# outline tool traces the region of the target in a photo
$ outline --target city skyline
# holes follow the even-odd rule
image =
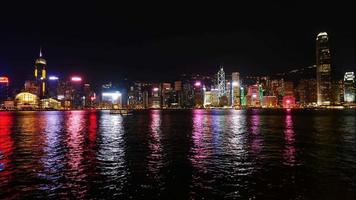
[[[3,30],[0,34],[0,72],[15,79],[24,79],[23,74],[32,70],[34,60],[38,55],[39,47],[43,46],[44,56],[48,62],[49,69],[53,74],[66,75],[86,72],[87,79],[101,83],[108,79],[157,80],[163,81],[176,79],[176,74],[189,73],[211,74],[215,72],[215,68],[222,64],[226,71],[238,71],[244,75],[272,73],[282,72],[315,64],[315,35],[321,32],[327,32],[330,36],[333,70],[350,71],[355,67],[354,15],[353,2],[332,4],[313,2],[306,6],[302,3],[288,4],[267,4],[258,8],[247,3],[240,5],[237,10],[229,9],[225,6],[207,9],[198,15],[193,7],[176,7],[187,12],[179,15],[173,8],[162,10],[155,9],[131,10],[130,7],[124,11],[117,12],[112,8],[97,3],[85,5],[73,3],[70,8],[59,6],[57,10],[45,4],[30,4],[27,9],[19,9],[11,15],[11,7],[3,13],[4,17]],[[75,15],[79,7],[83,11],[80,16]],[[335,10],[345,10],[335,15],[330,13]],[[42,13],[28,12],[37,9]],[[66,11],[64,16],[60,8]],[[317,14],[315,10],[324,11]]]

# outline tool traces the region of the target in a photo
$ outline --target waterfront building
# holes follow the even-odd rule
[[[340,105],[343,100],[343,92],[344,94],[343,87],[343,81],[341,80],[333,80],[331,86],[331,93],[330,91],[331,97],[331,103],[334,105]]]
[[[283,87],[284,85],[284,91],[283,96],[293,96],[294,94],[294,87],[293,82],[289,81],[285,81]]]
[[[208,108],[211,107],[212,103],[212,93],[211,91],[208,91],[204,92],[204,105],[203,103],[204,108]]]
[[[61,106],[61,102],[55,99],[51,98],[46,98],[48,99],[41,99],[40,102],[40,107],[43,109],[55,109],[57,110],[62,108]]]
[[[173,101],[174,106],[179,107],[179,109],[182,105],[182,81],[175,81],[174,84],[174,103]]]
[[[351,103],[355,103],[355,77],[354,72],[346,72],[344,76],[344,102],[348,104]]]
[[[317,102],[316,80],[317,79],[302,79],[299,81],[296,91],[297,89],[297,94],[298,100],[300,105],[304,107],[315,106]]]
[[[326,106],[331,104],[331,57],[329,45],[329,38],[326,32],[322,32],[317,35],[316,42],[316,63],[317,69],[316,67],[317,81],[317,102],[318,106]]]
[[[278,103],[279,105],[281,101],[282,103],[282,99],[284,95],[284,79],[282,78],[278,78],[280,79],[273,79],[269,81],[270,84],[269,89],[270,91],[268,93],[269,96],[276,96],[278,101]]]
[[[257,84],[249,86],[248,85],[248,89],[246,99],[246,103],[248,107],[259,107],[261,106],[259,90],[259,85]]]
[[[283,108],[294,108],[296,104],[295,103],[295,98],[294,96],[290,96],[286,95],[288,96],[283,96],[283,105],[282,103]]]
[[[116,91],[108,91],[102,92],[101,97],[101,108],[106,109],[115,109],[122,108],[122,94],[120,91],[114,90]]]
[[[71,95],[72,99],[71,104],[72,108],[79,109],[83,108],[84,106],[83,102],[85,98],[84,97],[84,86],[82,77],[78,76],[72,76],[70,79],[69,84],[70,82]]]
[[[232,92],[232,106],[235,107],[239,107],[241,103],[240,98],[240,76],[239,72],[233,72],[232,75],[232,86],[231,84]]]
[[[162,108],[166,108],[170,107],[172,96],[172,92],[173,90],[171,86],[171,83],[162,83],[161,86],[161,96]]]
[[[278,101],[276,96],[263,96],[262,105],[263,108],[274,108],[278,107]]]
[[[59,84],[59,80],[60,81],[58,77],[56,76],[50,76],[48,77],[47,86],[47,97],[52,98],[57,98],[58,94],[57,92]]]
[[[194,107],[196,108],[200,108],[204,106],[204,94],[203,85],[201,81],[200,80],[196,80],[194,84],[194,91],[193,89],[194,93]]]
[[[182,95],[182,99],[181,104],[182,102],[182,107],[186,108],[190,108],[194,107],[194,90],[192,84],[188,81],[184,81],[183,86]]]
[[[4,101],[8,99],[9,95],[9,78],[4,76],[2,77],[0,77],[0,105],[2,105]]]
[[[226,106],[231,106],[232,104],[232,85],[230,81],[226,80],[226,96],[225,94],[227,101]]]
[[[17,94],[15,98],[15,104],[17,109],[37,109],[39,106],[39,98],[37,95],[27,92],[22,92],[18,94]]]
[[[219,97],[219,93],[218,89],[212,88],[211,91],[211,106],[214,107],[218,107],[219,105],[219,99],[220,101]]]
[[[152,84],[152,86],[150,98],[150,108],[161,108],[161,89],[159,84]]]
[[[92,89],[90,84],[89,83],[85,83],[87,84],[84,84],[84,90],[83,88],[84,93],[83,100],[83,106],[87,108],[94,107],[95,105],[96,98],[96,94]]]

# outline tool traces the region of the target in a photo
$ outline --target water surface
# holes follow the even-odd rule
[[[108,112],[82,111],[14,112],[0,112],[0,198],[41,198],[64,199],[68,198],[99,199],[107,198],[188,199],[237,199],[356,199],[356,155],[355,110],[290,111],[280,110],[200,110],[170,111],[150,110],[138,112],[131,116],[110,115]]]

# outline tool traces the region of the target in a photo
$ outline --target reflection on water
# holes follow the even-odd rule
[[[122,190],[126,181],[127,172],[126,169],[126,164],[124,158],[124,148],[125,142],[123,138],[124,131],[123,124],[123,117],[120,115],[112,115],[106,114],[101,116],[99,123],[99,132],[100,136],[97,155],[98,165],[99,170],[102,177],[102,182],[98,183],[103,185],[103,186],[108,195],[109,194],[121,193]]]
[[[260,133],[260,115],[259,115],[257,110],[255,109],[254,108],[252,115],[248,116],[250,117],[250,120],[248,126],[251,139],[251,144],[250,148],[251,148],[253,153],[257,155],[261,150],[263,146],[262,141],[263,143],[263,140]]]
[[[111,115],[106,112],[87,111],[13,112],[0,112],[0,199],[7,198],[31,199],[35,198],[70,199],[134,198],[161,199],[177,198],[182,199],[321,199],[330,198],[355,199],[356,175],[356,128],[354,111],[266,111],[253,109],[251,110],[216,110],[166,111],[154,110],[138,112],[131,116]]]
[[[161,114],[159,110],[153,110],[150,114],[150,122],[151,120],[150,127],[150,136],[148,140],[148,146],[150,150],[150,152],[147,159],[148,159],[148,169],[152,174],[155,179],[159,179],[159,171],[163,164],[162,161],[162,154],[161,135],[162,134],[161,129]]]
[[[285,117],[285,128],[284,133],[285,143],[285,147],[283,155],[284,160],[286,161],[283,163],[289,166],[294,166],[296,163],[296,154],[295,141],[295,137],[293,127],[293,122],[292,115],[288,112]]]
[[[11,113],[0,113],[0,191],[3,191],[4,193],[8,193],[9,191],[5,191],[5,189],[9,190],[9,188],[7,187],[9,183],[12,179],[13,170],[11,164],[12,164],[11,159],[13,152],[13,142],[14,144],[11,133],[12,134],[11,130],[13,125],[13,117]],[[1,190],[3,188],[4,188],[4,190]]]
[[[198,169],[205,173],[207,172],[206,169],[204,161],[207,161],[209,156],[212,154],[212,144],[211,142],[212,128],[211,126],[207,126],[209,123],[209,119],[207,115],[204,115],[203,110],[196,110],[194,111],[193,112],[193,130],[192,137],[194,145],[192,148],[192,154],[191,161],[193,166]]]

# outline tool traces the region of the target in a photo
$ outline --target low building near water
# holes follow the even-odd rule
[[[15,102],[16,108],[21,110],[24,109],[37,109],[39,106],[39,99],[37,95],[27,92],[22,92],[18,94],[17,94],[15,98]]]
[[[41,108],[44,109],[53,109],[58,110],[62,108],[61,106],[61,102],[57,100],[52,98],[47,98],[49,99],[42,99],[41,102]]]

